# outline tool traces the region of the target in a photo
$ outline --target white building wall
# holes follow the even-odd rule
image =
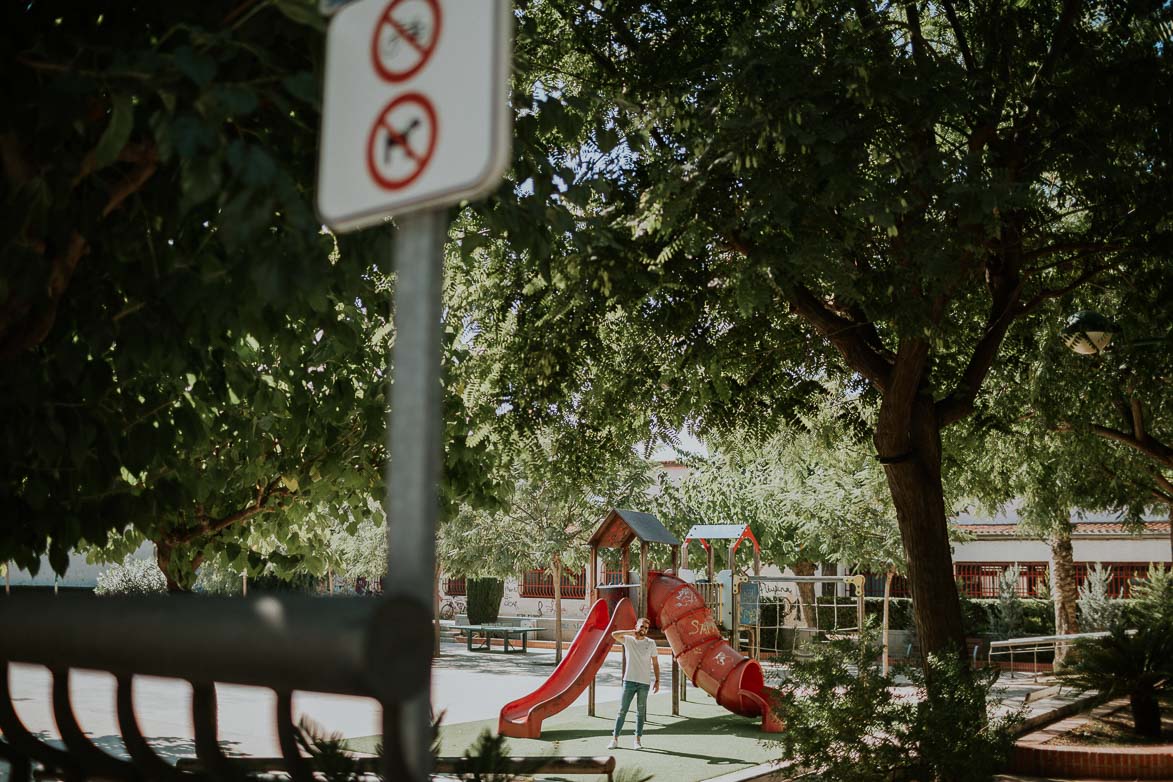
[[[1076,562],[1168,562],[1170,558],[1169,540],[1163,536],[1151,536],[1146,535],[1125,538],[1077,537],[1073,539],[1073,557]],[[1048,562],[1051,555],[1049,544],[1041,541],[1025,539],[979,539],[972,541],[954,544],[954,561],[959,563],[970,562]]]

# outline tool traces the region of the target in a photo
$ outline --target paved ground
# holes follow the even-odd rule
[[[670,696],[666,690],[651,699],[646,749],[638,752],[628,749],[632,722],[624,746],[614,752],[621,768],[639,769],[671,782],[691,782],[745,769],[770,758],[773,752],[753,722],[727,713],[694,687],[679,719],[670,716]],[[445,754],[461,754],[483,728],[495,728],[500,706],[534,689],[553,669],[553,653],[537,649],[523,656],[468,652],[459,644],[446,644],[434,667],[433,700],[438,711],[445,711],[443,738]],[[612,654],[598,677],[598,717],[586,717],[586,693],[569,709],[548,722],[541,741],[511,740],[511,751],[517,754],[604,755],[619,694],[620,655]],[[140,676],[135,683],[135,701],[141,727],[161,755],[171,759],[194,756],[194,733],[190,717],[190,688],[182,682]],[[220,736],[226,750],[236,755],[279,756],[272,715],[276,699],[268,690],[223,685],[216,687],[220,704]],[[99,746],[124,757],[115,714],[115,687],[113,677],[99,672],[74,672],[71,684],[72,701],[81,726]],[[298,693],[294,700],[295,710],[331,731],[356,739],[356,747],[375,743],[361,738],[378,734],[382,721],[377,704],[368,699]],[[31,732],[50,740],[58,736],[50,705],[50,676],[43,667],[15,665],[9,678],[18,714]],[[1009,697],[1018,702],[1043,686],[1021,676],[1007,681]],[[1041,699],[1029,704],[1032,712],[1047,711],[1069,700],[1066,696]],[[0,782],[7,777],[0,762]]]

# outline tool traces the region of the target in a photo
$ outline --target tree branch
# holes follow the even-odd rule
[[[1069,284],[1057,289],[1046,289],[1042,290],[1021,306],[1019,316],[1032,312],[1044,303],[1045,301],[1061,297],[1065,295],[1094,277],[1110,268],[1113,264],[1106,264],[1102,266],[1093,267],[1077,277]]]
[[[1057,253],[1076,252],[1084,254],[1099,254],[1107,252],[1114,252],[1126,249],[1126,245],[1120,244],[1072,243],[1058,243],[1034,250],[1024,254],[1024,260],[1029,261]],[[1049,266],[1023,270],[1028,273],[1045,270],[1054,266]]]
[[[1141,400],[1134,396],[1130,396],[1129,401],[1130,411],[1134,437],[1142,443],[1149,439],[1145,431],[1143,410],[1143,406]]]
[[[976,345],[967,366],[954,389],[948,396],[936,403],[941,428],[964,418],[972,411],[975,398],[996,357],[1002,342],[1011,324],[1021,311],[1017,304],[1021,295],[1023,282],[1013,264],[1003,263],[996,268],[988,268],[987,275],[992,296],[991,306],[983,335]]]
[[[874,325],[869,322],[857,323],[835,314],[800,283],[782,281],[780,287],[793,312],[810,324],[818,334],[829,341],[843,356],[850,367],[861,374],[881,391],[886,392],[891,381],[892,365],[870,343],[869,330],[874,331]]]
[[[942,0],[943,8],[952,30],[967,73],[971,77],[975,76],[976,68],[974,59],[952,0]]]
[[[274,497],[290,496],[293,492],[281,483],[282,478],[278,477],[263,486],[259,485],[253,503],[238,511],[218,519],[210,519],[204,513],[202,504],[197,506],[197,516],[201,523],[195,527],[175,532],[166,536],[165,541],[169,547],[192,542],[201,536],[215,534],[233,525],[250,519],[260,514],[275,511],[279,509],[269,504]]]
[[[1122,444],[1156,461],[1167,468],[1173,469],[1173,449],[1166,445],[1149,437],[1141,440],[1127,433],[1103,425],[1093,424],[1090,431],[1104,439]]]
[[[129,197],[140,190],[156,171],[158,167],[157,151],[154,144],[145,144],[141,145],[128,145],[120,155],[119,160],[138,163],[130,173],[112,192],[102,212],[102,217],[107,217],[115,210]]]
[[[1029,133],[1039,110],[1039,103],[1036,92],[1053,74],[1074,25],[1082,4],[1080,0],[1064,0],[1062,9],[1053,34],[1050,46],[1039,69],[1032,78],[1027,90],[1027,110],[1020,127],[1016,127],[1016,134],[1020,140],[1024,134]]]

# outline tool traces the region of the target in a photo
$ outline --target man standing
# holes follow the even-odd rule
[[[626,655],[623,677],[623,690],[618,714],[608,749],[615,748],[633,697],[637,699],[637,712],[634,749],[642,749],[641,741],[646,715],[646,709],[649,687],[653,693],[659,691],[660,673],[655,641],[647,636],[651,622],[646,618],[639,618],[633,630],[616,631],[612,634],[614,639],[623,645]]]

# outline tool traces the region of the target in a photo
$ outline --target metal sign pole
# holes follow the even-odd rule
[[[431,617],[432,609],[438,484],[441,473],[442,397],[441,372],[441,302],[443,247],[447,231],[446,209],[433,209],[397,218],[398,229],[395,239],[395,337],[390,394],[391,404],[386,509],[389,522],[387,596],[406,598],[423,606]],[[412,780],[426,780],[431,770],[431,734],[430,681],[421,696],[397,706],[385,704],[384,737],[388,764],[398,766],[394,759],[398,755]],[[399,740],[400,747],[389,746]]]

